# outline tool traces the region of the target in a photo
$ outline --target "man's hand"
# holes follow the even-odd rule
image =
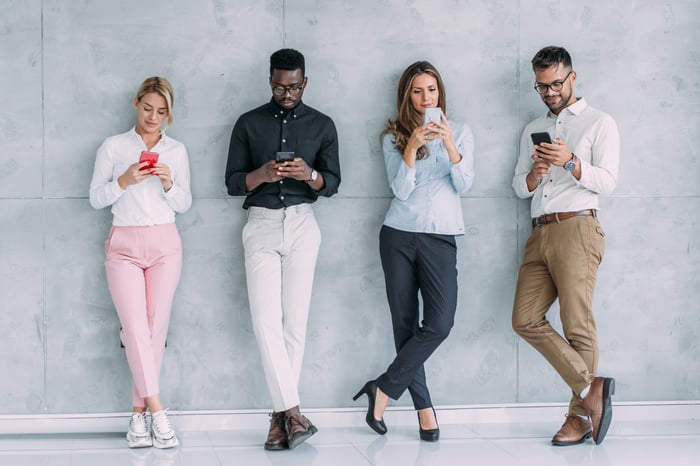
[[[561,167],[572,158],[572,154],[567,145],[566,142],[558,138],[557,138],[551,143],[543,142],[536,147],[537,151],[535,155],[537,155],[544,161],[551,163],[552,165]]]
[[[276,163],[277,174],[283,178],[292,178],[303,182],[310,180],[313,169],[300,157],[296,157],[291,161],[287,161],[279,163]]]

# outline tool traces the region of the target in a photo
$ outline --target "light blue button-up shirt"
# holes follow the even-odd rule
[[[426,143],[430,156],[416,161],[413,169],[404,162],[402,153],[393,145],[394,135],[386,134],[383,139],[383,151],[388,179],[394,197],[385,218],[384,225],[403,231],[452,235],[464,235],[464,225],[460,199],[460,194],[469,190],[473,182],[473,136],[468,126],[450,121],[454,140],[462,159],[454,165],[450,160],[448,153],[441,140],[434,140]]]

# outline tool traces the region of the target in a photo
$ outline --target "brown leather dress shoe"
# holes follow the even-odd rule
[[[285,416],[287,435],[287,440],[289,448],[292,449],[299,445],[315,434],[318,430],[306,417],[301,414],[298,405],[285,411],[286,417]]]
[[[554,436],[551,441],[553,445],[560,446],[566,446],[579,444],[591,437],[592,431],[591,423],[587,420],[575,414],[568,414],[564,423],[558,432]]]
[[[615,390],[615,381],[613,378],[595,377],[590,386],[588,394],[583,398],[582,403],[591,420],[593,440],[597,445],[603,442],[612,418],[612,407],[611,398]]]
[[[271,413],[270,426],[267,439],[264,445],[265,450],[285,450],[289,448],[288,444],[285,417],[285,412],[275,412]]]

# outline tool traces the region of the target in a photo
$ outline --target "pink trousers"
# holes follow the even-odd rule
[[[121,227],[113,226],[105,243],[106,260],[105,266],[108,285],[122,328],[121,339],[124,345],[128,364],[133,378],[133,407],[146,407],[145,398],[160,393],[159,379],[174,294],[181,274],[182,259],[181,242],[176,225],[174,223],[145,227]]]

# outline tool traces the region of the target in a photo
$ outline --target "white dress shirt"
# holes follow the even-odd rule
[[[450,121],[454,142],[462,158],[458,163],[452,163],[442,141],[438,139],[430,141],[426,144],[430,155],[420,160],[416,160],[414,167],[409,167],[403,159],[403,155],[393,143],[394,134],[386,134],[383,139],[383,150],[386,169],[391,189],[395,197],[392,201],[383,224],[402,231],[451,235],[464,235],[464,227],[460,196],[472,186],[474,174],[473,169],[473,155],[474,143],[472,133],[467,125],[461,125]]]
[[[113,226],[146,226],[173,223],[175,219],[175,213],[182,213],[188,210],[192,202],[189,167],[187,152],[183,144],[169,137],[163,132],[160,140],[150,151],[159,153],[158,163],[166,164],[170,169],[173,186],[166,193],[158,176],[154,176],[122,190],[117,181],[130,165],[139,161],[141,152],[147,149],[140,135],[133,128],[128,132],[106,138],[98,150],[89,193],[90,204],[97,209],[112,205]]]
[[[620,140],[617,125],[611,116],[588,105],[584,99],[580,98],[573,104],[565,108],[557,116],[550,112],[528,124],[521,135],[520,152],[512,182],[513,189],[519,198],[527,198],[532,197],[531,214],[533,218],[546,214],[599,208],[598,194],[610,194],[616,186],[619,166]],[[567,144],[569,149],[581,161],[581,180],[576,180],[572,173],[557,166],[550,166],[549,175],[542,179],[536,189],[530,193],[527,186],[526,178],[533,165],[531,157],[535,152],[530,133],[548,131],[552,139],[559,138]]]

